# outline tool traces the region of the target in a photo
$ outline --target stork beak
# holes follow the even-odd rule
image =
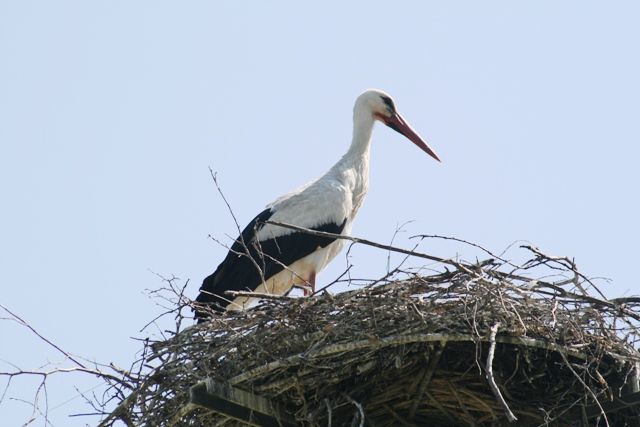
[[[390,117],[382,117],[384,123],[391,128],[403,135],[432,157],[438,161],[441,161],[437,155],[429,146],[412,128],[399,114],[395,113]]]

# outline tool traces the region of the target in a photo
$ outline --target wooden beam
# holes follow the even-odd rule
[[[191,387],[191,394],[190,403],[201,406],[236,420],[244,422],[251,426],[266,427],[293,427],[298,425],[294,417],[287,413],[278,405],[265,398],[228,385],[208,379]]]

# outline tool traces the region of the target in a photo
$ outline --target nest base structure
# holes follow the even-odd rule
[[[149,343],[144,364],[150,369],[102,426],[120,418],[130,425],[191,426],[260,426],[493,426],[497,425],[530,426],[640,426],[638,326],[640,300],[632,298],[613,300],[590,297],[584,290],[590,282],[565,263],[555,282],[535,280],[499,269],[505,265],[491,260],[473,265],[454,265],[453,269],[427,276],[418,276],[338,294],[308,298],[267,300],[248,312],[217,315],[209,322],[185,328],[165,341]],[[551,260],[538,254],[531,263],[548,266]]]

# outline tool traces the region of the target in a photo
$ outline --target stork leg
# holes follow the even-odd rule
[[[314,270],[309,276],[309,280],[308,278],[307,283],[311,290],[309,292],[309,290],[305,288],[303,292],[304,292],[304,296],[308,296],[315,293],[316,272]]]

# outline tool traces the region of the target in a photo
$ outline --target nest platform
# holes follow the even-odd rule
[[[403,280],[387,278],[352,291],[335,294],[324,293],[310,298],[269,298],[247,312],[218,315],[203,324],[179,328],[165,340],[147,343],[136,373],[129,372],[124,382],[115,389],[118,407],[103,420],[102,427],[122,422],[131,426],[242,426],[246,425],[283,426],[539,426],[640,426],[640,393],[638,389],[640,298],[607,299],[594,293],[593,284],[567,258],[549,257],[528,246],[532,259],[519,267],[495,258],[472,264],[441,260],[443,268],[428,275],[408,273]],[[530,277],[541,268],[545,269],[544,276]]]

